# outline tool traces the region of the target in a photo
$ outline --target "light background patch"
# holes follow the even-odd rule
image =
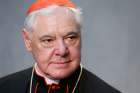
[[[140,0],[73,0],[77,5],[83,9],[83,13],[84,19],[82,35],[83,37],[82,58],[82,62],[87,69],[94,73],[107,82],[124,93],[140,93],[140,72],[139,74],[140,68]],[[23,24],[27,7],[35,0],[1,0],[0,3],[0,78],[7,75],[24,69],[29,67],[33,65],[33,60],[30,55],[25,49],[22,38],[21,31]]]

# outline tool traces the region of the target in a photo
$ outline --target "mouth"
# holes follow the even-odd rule
[[[66,64],[71,62],[71,60],[67,60],[69,61],[53,61],[50,63],[55,64]]]
[[[52,61],[51,60],[50,65],[62,66],[65,66],[73,61],[71,60],[67,60],[69,61]]]

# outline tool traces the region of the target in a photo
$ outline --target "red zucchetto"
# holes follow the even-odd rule
[[[29,8],[27,12],[27,15],[36,10],[47,7],[51,5],[56,5],[70,7],[75,8],[76,7],[74,3],[69,0],[35,0],[37,1],[33,3]]]

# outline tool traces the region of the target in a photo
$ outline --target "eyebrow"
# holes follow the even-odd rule
[[[40,37],[39,36],[39,40],[42,40],[44,38],[55,38],[52,36],[48,35],[44,35]]]
[[[79,35],[81,33],[77,32],[72,32],[74,31],[67,33],[66,36],[73,35]]]
[[[68,35],[72,35],[79,36],[80,34],[80,32],[76,31],[78,32],[70,31],[72,32],[68,32],[65,36],[64,34],[64,37],[70,36]],[[39,40],[41,40],[45,38],[54,38],[54,36],[48,35],[44,35],[40,37],[39,36]]]

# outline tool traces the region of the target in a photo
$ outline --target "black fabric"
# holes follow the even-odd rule
[[[4,77],[0,79],[0,93],[29,93],[30,81],[32,70],[32,68],[28,68],[30,69],[27,69],[23,71],[18,72],[14,74]],[[95,75],[85,69],[83,69],[83,72],[79,83],[77,88],[78,90],[77,92],[77,89],[75,93],[122,93],[120,92],[106,83]],[[68,78],[63,80],[64,84],[66,82],[72,83],[70,84],[75,84],[70,80],[75,80],[75,77],[74,76],[78,75],[74,73],[75,74],[73,74],[69,77]],[[78,70],[77,72],[79,73]],[[62,82],[61,80],[60,82]]]
[[[81,79],[79,89],[80,87],[80,92],[78,93],[121,93],[121,92],[117,90],[105,82],[95,75],[85,69],[84,69]]]
[[[4,77],[0,79],[0,93],[29,93],[30,79],[32,71],[32,68],[28,68],[30,69],[27,69],[23,71],[18,72],[8,76]]]

